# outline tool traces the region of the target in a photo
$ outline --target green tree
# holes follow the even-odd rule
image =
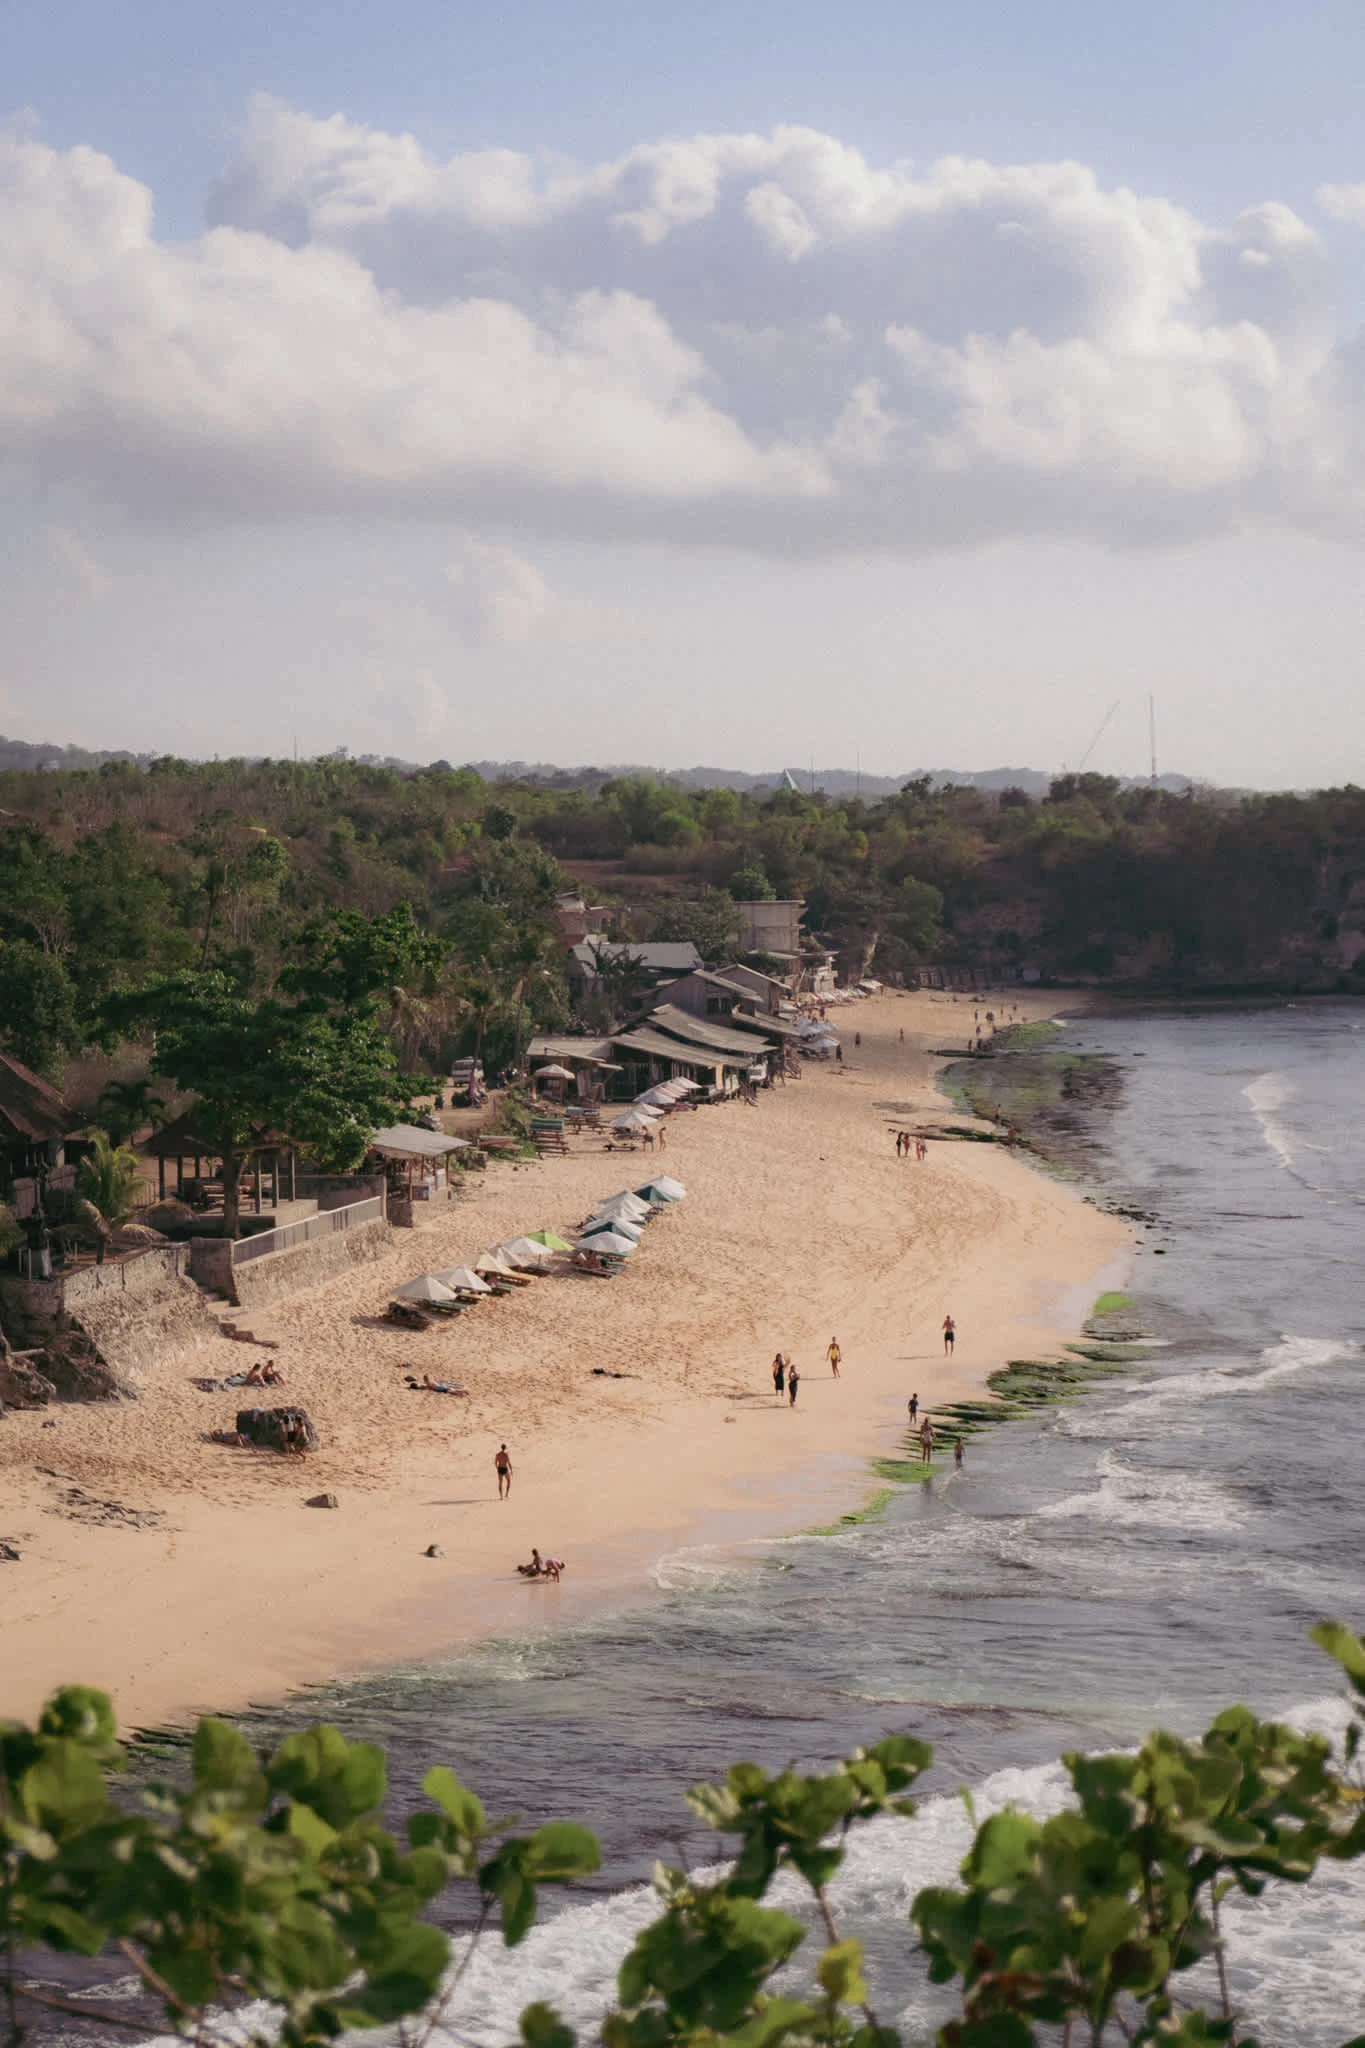
[[[245,998],[221,972],[155,977],[140,990],[108,998],[103,1014],[108,1027],[125,1032],[141,1026],[155,1030],[152,1070],[198,1097],[192,1114],[197,1133],[223,1162],[225,1232],[238,1235],[240,1171],[250,1153],[277,1133],[306,1148],[327,1170],[346,1170],[358,1164],[373,1131],[397,1112],[396,1064],[392,1050],[372,1017],[357,1011],[331,1012],[316,1000],[293,1003]]]
[[[58,1068],[64,1053],[77,1049],[81,1040],[73,985],[61,959],[21,937],[0,945],[0,1044],[16,1058],[37,1072],[50,1075]]]
[[[666,903],[657,913],[652,923],[649,936],[655,942],[693,942],[707,965],[714,965],[731,956],[735,942],[736,916],[733,898],[726,892],[709,888],[693,901]]]

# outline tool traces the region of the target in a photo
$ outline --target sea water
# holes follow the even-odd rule
[[[1155,1344],[1126,1377],[1101,1381],[1077,1401],[972,1439],[964,1471],[895,1493],[883,1520],[839,1533],[659,1557],[657,1600],[574,1628],[474,1646],[446,1660],[311,1694],[295,1720],[325,1717],[388,1746],[399,1810],[432,1762],[449,1761],[495,1812],[584,1820],[602,1837],[605,1870],[590,1889],[548,1901],[548,1917],[515,1952],[482,1946],[447,2017],[449,2040],[506,2043],[525,2002],[544,1997],[584,2029],[604,2010],[622,1954],[655,1908],[646,1880],[653,1858],[705,1865],[719,1846],[683,1807],[681,1789],[741,1758],[814,1770],[891,1731],[931,1740],[937,1757],[919,1816],[856,1834],[834,1895],[841,1922],[866,1942],[877,2005],[912,2040],[925,2039],[948,2008],[914,1956],[906,1915],[920,1885],[952,1880],[971,1835],[959,1787],[971,1787],[978,1817],[1010,1801],[1045,1814],[1065,1799],[1062,1750],[1128,1745],[1157,1723],[1192,1734],[1230,1700],[1333,1729],[1344,1724],[1334,1669],[1306,1640],[1315,1620],[1364,1622],[1361,1230],[1365,1180],[1365,1010],[1330,1002],[1214,1014],[1129,1013],[1072,1020],[1067,1043],[1113,1062],[1123,1078],[1117,1109],[1105,1117],[1092,1196],[1145,1211],[1131,1288]],[[1234,1979],[1266,2048],[1326,2048],[1365,2026],[1365,1874],[1335,1868],[1229,1915]],[[972,1303],[951,1304],[966,1331]]]

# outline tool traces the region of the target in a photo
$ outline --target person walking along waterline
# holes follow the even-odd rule
[[[926,1413],[921,1423],[919,1434],[921,1453],[921,1463],[931,1463],[934,1449],[934,1431],[930,1416]]]
[[[494,1463],[498,1479],[498,1496],[500,1500],[509,1497],[513,1470],[511,1460],[505,1442],[495,1455]]]
[[[827,1355],[832,1371],[833,1378],[840,1378],[840,1366],[842,1355],[837,1338],[833,1336],[827,1349]]]
[[[918,1415],[919,1403],[917,1391],[912,1393],[908,1403],[908,1411],[910,1422],[914,1424]]]
[[[944,1355],[952,1355],[955,1343],[955,1323],[953,1318],[950,1314],[945,1316],[943,1324]]]

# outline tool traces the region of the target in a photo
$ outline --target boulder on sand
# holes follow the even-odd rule
[[[284,1452],[318,1449],[320,1439],[305,1410],[295,1405],[270,1408],[250,1408],[238,1411],[236,1419],[237,1434],[246,1442]]]

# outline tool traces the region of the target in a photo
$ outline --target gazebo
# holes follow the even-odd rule
[[[158,1199],[167,1199],[167,1161],[175,1161],[176,1173],[175,1196],[185,1200],[185,1161],[193,1162],[192,1182],[203,1182],[205,1161],[221,1164],[221,1149],[195,1131],[193,1109],[154,1133],[141,1149],[158,1162]],[[297,1147],[290,1137],[263,1125],[253,1127],[251,1149],[243,1160],[242,1173],[252,1181],[252,1213],[261,1215],[263,1181],[270,1179],[270,1206],[277,1209],[281,1200],[295,1200]]]

